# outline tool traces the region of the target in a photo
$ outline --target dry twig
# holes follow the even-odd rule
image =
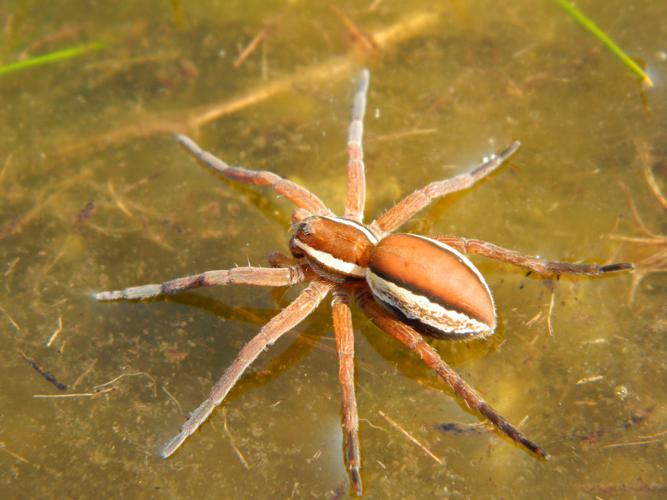
[[[94,386],[96,390],[103,388],[112,384],[125,377],[144,376],[150,379],[152,384],[155,396],[157,395],[156,388],[157,384],[155,379],[153,376],[146,372],[141,371],[141,372],[122,373],[122,374],[105,383]]]
[[[643,172],[646,183],[654,196],[663,208],[667,208],[667,200],[658,185],[653,172],[653,166],[654,160],[649,146],[645,141],[638,139],[635,142],[635,147],[639,158],[643,166]]]
[[[81,382],[92,370],[96,364],[97,360],[93,360],[85,370],[81,374],[75,381],[71,386],[71,390],[77,387]]]
[[[0,186],[2,182],[10,164],[13,156],[12,153],[9,153],[5,160],[1,169],[0,170]]]
[[[49,339],[46,344],[46,347],[50,347],[55,340],[59,335],[62,332],[63,328],[62,316],[59,316],[58,318],[56,331],[54,331]]]
[[[7,269],[4,274],[5,278],[9,277],[20,260],[20,257],[16,257],[15,259],[11,261],[7,268]]]
[[[181,415],[185,415],[184,414],[183,410],[178,400],[169,392],[167,388],[163,385],[162,388],[163,390],[167,395],[174,403],[177,407]]]
[[[0,307],[0,311],[2,311],[8,319],[9,321],[18,332],[21,332],[21,328],[11,315],[1,306]]]
[[[224,421],[224,430],[228,437],[231,445],[233,449],[246,469],[249,471],[250,467],[244,456],[236,445],[232,435],[228,428],[227,421],[227,416],[225,411],[223,411]]]
[[[640,441],[626,442],[614,443],[606,445],[600,447],[600,449],[606,449],[624,447],[636,446],[640,446],[650,444],[661,442],[661,439],[654,439],[652,440],[644,440]]]
[[[241,52],[237,58],[233,63],[233,68],[238,69],[243,63],[260,45],[267,37],[269,33],[268,28],[264,28],[259,31],[251,41]]]
[[[4,442],[0,442],[0,449],[4,451],[11,456],[16,459],[24,463],[30,463],[28,460],[7,448]]]
[[[639,237],[629,236],[615,233],[608,235],[609,238],[614,240],[651,246],[663,247],[636,262],[635,271],[632,276],[632,281],[629,293],[629,303],[634,303],[636,292],[643,279],[650,274],[667,272],[667,235],[659,234],[651,231],[643,221],[639,213],[629,190],[625,185],[621,184],[626,196],[632,214],[638,228],[645,236]],[[651,192],[661,206],[667,209],[667,201],[660,190],[653,174],[652,167],[653,160],[648,146],[644,141],[636,140],[635,144],[637,155],[642,163],[644,178]]]
[[[165,134],[170,135],[182,133],[196,133],[199,128],[211,122],[265,101],[280,94],[288,92],[297,85],[301,86],[318,81],[328,81],[342,77],[352,71],[356,63],[355,56],[348,55],[329,59],[316,65],[297,70],[293,73],[253,88],[238,96],[218,102],[208,104],[194,110],[177,113],[163,114],[155,114],[146,117],[137,122],[84,140],[61,148],[58,153],[64,156],[82,154],[99,148],[121,143],[131,140]],[[398,44],[419,34],[439,20],[441,15],[437,12],[418,11],[404,17],[394,24],[370,34],[379,49],[385,49]]]
[[[588,383],[599,381],[604,379],[604,375],[598,375],[594,376],[591,376],[580,379],[576,382],[576,385],[582,385]]]
[[[376,57],[380,52],[380,48],[371,35],[370,35],[358,27],[341,9],[334,5],[333,4],[330,8],[335,15],[340,19],[350,35],[353,42],[364,52],[370,56]]]
[[[428,455],[440,465],[444,465],[443,461],[439,458],[424,445],[409,433],[405,429],[379,409],[378,413],[390,424],[398,430],[404,435],[411,441],[420,448]]]
[[[115,391],[117,388],[112,387],[93,392],[83,393],[57,394],[37,394],[33,395],[33,398],[52,399],[74,398],[91,397],[96,397],[102,394]]]
[[[547,326],[549,335],[552,337],[554,336],[552,321],[553,312],[555,301],[555,287],[552,287],[549,308],[547,316]]]

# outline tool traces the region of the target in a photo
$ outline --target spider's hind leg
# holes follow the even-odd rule
[[[336,289],[334,293],[332,303],[333,321],[339,360],[339,379],[342,397],[342,420],[344,435],[345,460],[350,475],[353,493],[359,497],[362,493],[362,483],[360,473],[360,465],[361,467],[358,431],[359,426],[354,381],[354,337],[350,306],[350,294],[342,289]]]
[[[522,267],[541,274],[552,275],[568,274],[598,276],[605,273],[634,269],[633,263],[616,263],[604,265],[550,261],[522,254],[513,250],[507,249],[482,240],[463,238],[455,236],[438,236],[433,239],[454,248],[463,253],[481,255],[492,259]]]
[[[514,441],[540,457],[547,458],[546,452],[539,446],[527,438],[516,428],[494,409],[469,385],[451,368],[444,362],[436,351],[428,344],[424,340],[421,335],[409,326],[390,315],[373,298],[369,290],[365,289],[357,293],[357,302],[373,323],[406,346],[420,357],[426,365],[436,372],[441,379],[448,384],[452,391],[464,401],[468,407],[477,411],[485,417],[500,431]]]

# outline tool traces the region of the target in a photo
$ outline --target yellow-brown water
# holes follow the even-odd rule
[[[326,1],[316,6],[298,2],[40,2],[2,1],[0,63],[99,39],[106,48],[71,60],[0,77],[0,486],[1,496],[266,497],[332,497],[348,492],[342,452],[336,358],[328,303],[262,356],[209,421],[171,460],[161,460],[156,452],[177,430],[187,412],[197,406],[246,341],[297,292],[244,287],[199,291],[145,303],[95,303],[90,292],[164,280],[205,270],[264,263],[269,250],[286,251],[290,206],[268,192],[236,187],[192,161],[173,141],[173,132],[185,131],[231,163],[273,170],[308,187],[339,212],[344,201],[345,142],[356,73],[363,65],[372,69],[365,143],[371,217],[425,183],[470,169],[485,156],[518,138],[524,146],[509,164],[472,189],[437,202],[405,227],[420,234],[460,234],[550,258],[599,261],[641,260],[665,250],[665,246],[620,241],[612,235],[646,237],[627,204],[630,197],[649,230],[665,234],[664,212],[644,178],[648,165],[665,192],[667,6],[655,1],[577,2],[633,56],[649,67],[656,87],[644,91],[628,69],[552,2],[409,2],[334,2],[360,29],[377,34],[378,49],[362,49]],[[496,336],[484,342],[432,344],[496,408],[553,456],[541,462],[494,433],[444,433],[438,423],[478,423],[418,360],[356,313],[357,387],[364,486],[369,498],[661,496],[667,490],[665,275],[648,273],[631,301],[632,274],[549,282],[503,264],[475,259],[494,292],[503,323]],[[22,353],[70,387],[62,393],[32,369]],[[267,37],[237,69],[232,63],[263,28]],[[444,463],[438,463],[393,426],[380,412],[405,429]],[[57,400],[34,395],[81,395]]]

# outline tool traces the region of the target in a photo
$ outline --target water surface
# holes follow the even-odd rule
[[[144,303],[95,303],[90,293],[237,265],[262,265],[269,250],[287,251],[290,205],[268,192],[236,187],[192,161],[173,141],[174,132],[186,132],[229,162],[275,171],[308,187],[338,212],[344,203],[345,141],[356,72],[366,65],[372,72],[365,140],[369,192],[367,211],[372,217],[426,182],[465,171],[517,138],[523,149],[505,166],[474,188],[437,202],[404,227],[419,234],[460,234],[553,259],[643,262],[644,279],[634,284],[632,275],[548,281],[503,264],[475,258],[495,294],[502,324],[494,338],[464,344],[432,342],[442,356],[494,406],[553,456],[541,462],[493,432],[448,433],[437,429],[441,423],[475,424],[479,417],[466,411],[421,362],[355,312],[358,396],[364,487],[369,498],[659,496],[667,490],[665,278],[650,259],[664,250],[664,242],[642,230],[628,203],[631,198],[646,228],[656,235],[667,233],[663,210],[644,178],[649,167],[665,193],[667,7],[656,1],[577,3],[650,71],[656,87],[645,90],[622,64],[552,2],[442,2],[334,2],[361,30],[376,34],[377,48],[364,47],[326,3],[220,1],[107,3],[78,0],[39,2],[5,0],[2,11],[1,62],[99,40],[106,48],[76,59],[0,77],[0,360],[0,489],[5,496],[318,497],[345,496],[348,485],[342,455],[336,356],[328,303],[261,357],[200,431],[171,460],[158,459],[157,449],[175,433],[187,412],[197,406],[246,341],[298,292],[244,287],[199,291]],[[62,392],[32,369],[22,353],[69,387]],[[235,69],[237,55],[264,29],[265,40]],[[400,425],[442,461],[441,465],[396,429],[380,412]],[[653,239],[656,244],[622,241],[616,235]],[[35,395],[73,395],[58,400]]]

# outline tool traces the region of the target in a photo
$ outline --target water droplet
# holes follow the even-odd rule
[[[614,392],[617,398],[621,400],[623,400],[628,396],[629,392],[626,386],[623,385],[619,385],[614,388]]]

